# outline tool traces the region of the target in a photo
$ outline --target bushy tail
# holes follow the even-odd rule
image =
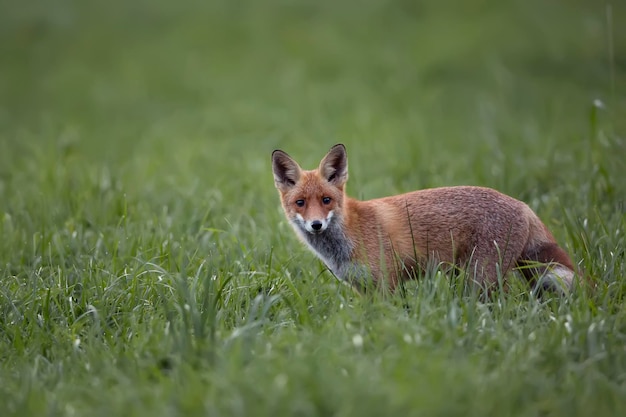
[[[572,290],[574,283],[575,268],[569,256],[558,244],[552,242],[548,242],[527,249],[518,262],[518,269],[528,280],[532,284],[539,290],[549,290],[561,293],[567,293]]]

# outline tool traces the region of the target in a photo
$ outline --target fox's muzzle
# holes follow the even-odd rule
[[[322,230],[323,224],[321,221],[317,220],[314,221],[310,223],[312,224],[310,225],[313,230],[313,231],[318,232]]]

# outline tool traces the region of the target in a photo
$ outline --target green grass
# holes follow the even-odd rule
[[[555,1],[469,2],[360,1],[81,1],[1,1],[0,14],[0,407],[2,416],[191,416],[196,415],[389,416],[616,416],[626,414],[626,181],[626,8],[624,2]],[[484,304],[462,294],[440,273],[407,288],[407,296],[357,295],[337,282],[297,240],[282,214],[271,176],[270,152],[282,147],[306,167],[315,166],[331,144],[345,142],[350,160],[349,194],[364,199],[428,187],[459,184],[487,185],[528,202],[598,287],[561,300],[533,298],[523,286]]]

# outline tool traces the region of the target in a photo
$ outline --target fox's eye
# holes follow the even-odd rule
[[[296,200],[295,204],[299,207],[303,207],[305,205],[305,201],[302,199],[298,199],[300,200]]]
[[[323,204],[327,205],[330,204],[331,200],[331,198],[329,197],[323,197],[322,200]]]

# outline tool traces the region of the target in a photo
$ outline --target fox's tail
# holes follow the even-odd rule
[[[549,290],[561,293],[568,293],[574,288],[575,268],[568,254],[555,242],[546,242],[529,248],[523,253],[521,258],[518,262],[518,270],[539,290]]]

